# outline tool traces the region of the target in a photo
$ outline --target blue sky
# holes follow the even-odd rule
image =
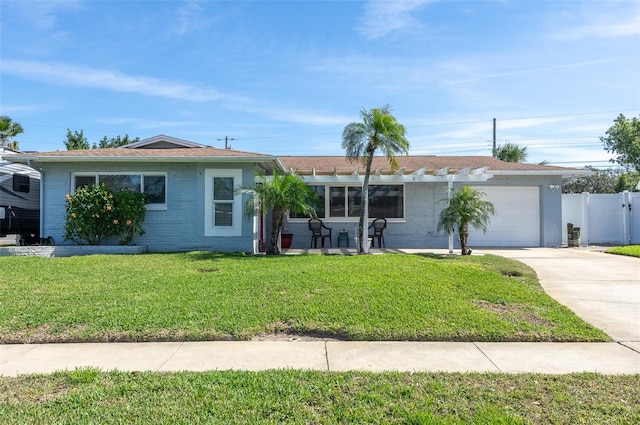
[[[63,150],[67,129],[84,131],[90,142],[122,134],[143,138],[163,134],[220,147],[225,136],[235,139],[233,149],[282,155],[342,155],[341,132],[348,123],[360,120],[359,111],[390,104],[396,117],[406,128],[412,155],[490,155],[493,117],[497,119],[497,143],[510,142],[528,146],[530,163],[546,160],[563,166],[606,165],[609,157],[599,140],[621,112],[628,117],[640,115],[640,2],[636,1],[306,1],[0,1],[0,113],[22,124],[26,131],[17,138],[23,150]]]

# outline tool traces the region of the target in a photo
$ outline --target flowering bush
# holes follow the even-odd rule
[[[142,226],[145,216],[146,210],[145,206],[146,202],[146,194],[129,191],[120,191],[114,193],[117,217],[114,219],[113,223],[116,229],[116,234],[119,238],[120,245],[129,245],[136,234],[140,235],[144,234]]]
[[[66,194],[66,209],[65,240],[71,240],[77,243],[84,244],[98,245],[105,238],[111,236],[118,236],[120,245],[126,245],[130,244],[135,234],[143,235],[142,222],[144,222],[146,198],[144,194],[128,191],[111,192],[102,184],[82,187],[77,189],[73,195]]]

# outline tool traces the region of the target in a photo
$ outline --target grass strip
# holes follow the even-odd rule
[[[640,258],[640,245],[631,245],[627,246],[620,246],[607,249],[606,252],[613,254],[631,256]]]
[[[258,424],[297,423],[335,424],[352,423],[465,424],[583,423],[612,424],[640,423],[640,375],[615,376],[592,374],[552,375],[456,374],[434,373],[339,373],[295,371],[175,373],[102,372],[95,369],[78,369],[47,375],[29,375],[12,378],[0,378],[0,422],[7,425],[53,423],[61,424],[90,423],[112,424],[133,423],[143,424],[246,423]]]

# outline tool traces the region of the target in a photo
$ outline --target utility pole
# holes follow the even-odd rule
[[[224,140],[225,142],[225,149],[231,149],[231,146],[229,145],[229,141],[233,141],[237,140],[233,138],[229,138],[226,135],[224,139],[218,139],[216,140],[220,141]]]
[[[496,118],[493,118],[493,143],[492,156],[495,157],[496,155],[496,147],[497,149],[496,142]]]

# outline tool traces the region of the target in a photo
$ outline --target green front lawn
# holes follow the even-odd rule
[[[630,245],[628,246],[620,246],[611,248],[606,251],[608,253],[623,255],[636,257],[640,257],[640,245]]]
[[[576,374],[559,376],[543,375],[388,373],[339,373],[295,371],[176,373],[154,373],[100,372],[94,369],[79,369],[74,371],[0,379],[0,422],[4,424],[122,424],[126,423],[147,424],[272,424],[287,423],[310,424],[391,423],[416,424],[640,424],[640,375],[614,376],[591,374]]]
[[[537,341],[605,341],[609,338],[543,293],[532,270],[521,263],[494,256],[446,257],[411,255],[327,256],[262,256],[196,252],[188,253],[127,256],[95,256],[64,258],[0,257],[0,343],[111,341],[250,339],[256,335],[280,332],[358,340]]]

